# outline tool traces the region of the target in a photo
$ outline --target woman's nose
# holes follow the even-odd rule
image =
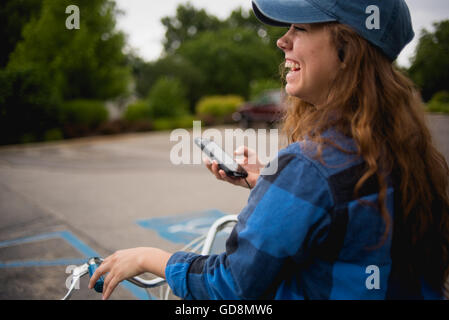
[[[292,45],[291,44],[287,36],[288,35],[284,35],[284,36],[280,38],[277,40],[277,44],[278,48],[279,48],[284,51],[290,49],[288,48]]]

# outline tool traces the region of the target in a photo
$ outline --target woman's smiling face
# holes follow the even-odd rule
[[[286,91],[289,95],[297,97],[307,102],[317,106],[326,102],[329,90],[341,64],[336,49],[331,43],[329,31],[323,25],[301,24],[293,24],[284,36],[277,41],[277,46],[284,51],[286,60],[285,64],[286,68],[290,69],[286,77],[287,84]]]

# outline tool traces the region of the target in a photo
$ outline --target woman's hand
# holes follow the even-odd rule
[[[104,259],[104,260],[92,276],[89,282],[89,288],[93,288],[94,284],[100,277],[106,273],[109,273],[105,278],[103,288],[103,300],[108,299],[112,292],[120,282],[124,280],[146,272],[150,272],[158,276],[163,277],[165,276],[165,266],[171,254],[159,249],[142,247],[117,251],[112,255]]]
[[[236,162],[244,168],[248,173],[248,177],[246,178],[252,189],[254,187],[260,174],[261,169],[266,166],[260,162],[255,151],[244,146],[240,146],[234,153],[235,156],[242,156],[243,154],[243,158],[237,159],[236,158]],[[243,178],[232,177],[228,177],[225,172],[221,168],[220,170],[216,161],[210,162],[210,160],[206,158],[202,159],[205,163],[207,168],[215,175],[217,179],[229,182],[229,183],[247,188],[249,188]]]

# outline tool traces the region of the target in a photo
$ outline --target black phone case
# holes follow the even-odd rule
[[[245,178],[249,175],[248,174],[239,164],[237,164],[238,168],[242,171],[236,171],[232,170],[225,165],[225,164],[221,163],[220,159],[217,158],[212,152],[208,152],[203,149],[207,146],[203,143],[205,139],[201,139],[197,138],[196,140],[195,138],[195,143],[200,147],[203,152],[213,160],[216,160],[220,169],[224,170],[227,176],[234,177],[238,177]]]

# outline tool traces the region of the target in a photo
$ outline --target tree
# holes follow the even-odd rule
[[[123,33],[115,31],[115,16],[117,12],[114,1],[108,0],[77,0],[80,11],[80,30],[66,30],[65,21],[68,16],[65,12],[66,7],[72,4],[72,0],[43,0],[41,13],[38,18],[31,20],[23,29],[23,40],[16,47],[10,58],[8,68],[12,69],[27,65],[39,66],[48,73],[53,85],[58,88],[64,100],[80,98],[93,99],[106,99],[115,97],[127,92],[130,73],[123,52],[125,41]]]
[[[253,31],[253,33],[259,37],[267,44],[271,45],[275,50],[275,43],[287,30],[286,28],[282,28],[269,26],[261,23],[256,17],[252,9],[250,9],[247,11],[241,8],[237,8],[231,12],[230,16],[224,21],[224,25],[229,28],[244,28]]]
[[[186,88],[192,113],[197,102],[202,97],[208,95],[221,95],[236,94],[249,99],[250,87],[250,82],[255,80],[274,81],[279,81],[280,77],[278,67],[283,59],[283,52],[276,47],[276,40],[286,31],[285,29],[265,26],[258,21],[251,10],[236,9],[225,20],[220,20],[204,11],[196,9],[189,4],[178,6],[174,16],[165,17],[162,21],[166,29],[164,44],[165,48],[165,55],[157,61],[146,63],[138,59],[133,59],[132,63],[137,92],[142,99],[159,78],[165,75],[179,79]]]
[[[161,77],[154,85],[149,93],[148,97],[151,115],[155,118],[166,117],[173,117],[182,116],[188,114],[188,103],[185,97],[186,94],[185,89],[181,82],[177,78]]]
[[[146,63],[141,61],[133,63],[133,73],[136,80],[136,91],[139,97],[143,98],[147,96],[150,89],[154,86],[158,79],[164,76],[178,79],[184,86],[187,92],[187,96],[191,112],[193,113],[196,101],[200,98],[203,92],[202,89],[207,79],[206,75],[202,74],[199,69],[186,59],[180,55],[172,54],[153,62]]]
[[[194,39],[187,41],[178,49],[177,53],[189,61],[200,70],[202,74],[206,76],[207,80],[202,89],[203,95],[213,95],[236,94],[249,98],[249,84],[252,79],[279,78],[278,68],[280,61],[280,56],[271,46],[266,44],[260,37],[255,36],[254,32],[248,29],[242,28],[234,28],[232,29],[224,29],[213,32],[203,32]]]
[[[222,22],[217,17],[210,15],[203,9],[199,10],[195,8],[188,1],[186,5],[182,4],[177,7],[176,15],[172,17],[168,16],[161,19],[162,24],[164,25],[166,29],[164,43],[163,41],[165,53],[173,53],[178,49],[181,44],[187,40],[192,39],[198,34],[204,31],[212,31],[220,29]]]
[[[0,37],[2,40],[2,50],[0,50],[0,68],[5,68],[8,62],[10,53],[13,52],[18,42],[22,40],[22,29],[29,21],[31,19],[39,15],[43,0],[3,0],[2,6],[0,6]]]
[[[13,70],[0,70],[0,144],[16,143],[21,142],[29,142],[43,139],[47,130],[56,128],[60,125],[61,115],[58,105],[61,103],[59,94],[51,84],[51,80],[43,70],[37,67],[24,66]]]
[[[412,60],[412,64],[408,71],[409,75],[417,85],[421,88],[423,99],[427,102],[436,92],[449,90],[449,20],[445,20],[440,22],[434,23],[434,27],[435,31],[432,33],[424,29],[421,34],[414,58]]]

